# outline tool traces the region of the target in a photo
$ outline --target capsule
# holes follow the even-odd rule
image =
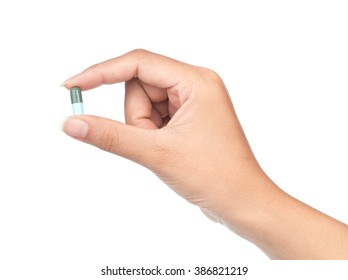
[[[71,103],[72,105],[73,114],[76,115],[84,114],[83,103],[82,95],[81,90],[79,87],[72,87],[70,90]]]

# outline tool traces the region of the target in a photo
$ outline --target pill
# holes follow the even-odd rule
[[[84,114],[83,103],[82,95],[81,90],[79,87],[73,87],[70,89],[71,105],[72,103],[73,114],[75,115]]]

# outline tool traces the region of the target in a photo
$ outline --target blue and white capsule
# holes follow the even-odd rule
[[[72,103],[73,114],[76,115],[84,114],[83,102],[81,90],[79,87],[73,87],[70,89],[71,105]]]

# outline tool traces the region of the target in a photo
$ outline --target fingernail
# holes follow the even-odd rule
[[[69,118],[63,123],[62,128],[63,132],[72,137],[83,139],[85,138],[88,132],[88,125],[85,121],[78,119],[73,118]]]
[[[65,81],[61,84],[61,87],[63,87],[69,82],[75,79],[79,74],[75,75],[71,77]]]

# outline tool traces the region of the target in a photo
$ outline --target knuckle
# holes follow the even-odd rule
[[[118,150],[119,142],[119,137],[116,129],[112,134],[109,129],[106,129],[102,131],[101,136],[99,140],[98,147],[103,150],[109,152],[115,152]]]
[[[204,78],[204,80],[209,81],[216,83],[222,83],[222,79],[221,78],[218,74],[218,73],[212,70],[207,68],[199,67],[198,72],[201,78]]]
[[[148,56],[146,55],[150,54],[150,52],[146,50],[141,48],[138,48],[133,50],[129,53],[131,53],[137,56],[141,57]]]
[[[204,95],[207,99],[207,101],[211,100],[211,98],[215,98],[218,96],[225,98],[227,91],[227,90],[224,83],[222,79],[215,71],[205,68],[199,68],[197,72],[198,73],[197,77],[202,88],[201,92],[203,97]]]
[[[100,67],[101,63],[97,63],[93,65],[86,69],[84,72],[93,72],[97,71]]]

